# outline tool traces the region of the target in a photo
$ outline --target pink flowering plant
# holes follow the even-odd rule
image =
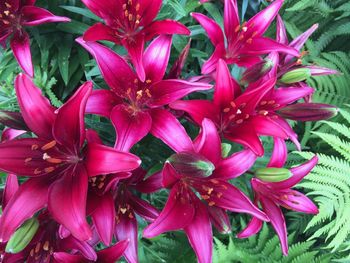
[[[130,0],[35,1],[25,0],[0,0],[0,191],[0,262],[19,263],[93,262],[106,263],[118,262],[248,262],[324,262],[348,260],[350,233],[345,207],[350,194],[348,180],[342,177],[331,180],[331,173],[349,173],[348,139],[350,134],[345,124],[335,123],[350,119],[346,106],[350,92],[343,87],[350,82],[348,47],[342,29],[349,24],[346,0],[338,0],[317,10],[329,10],[324,14],[311,17],[310,5],[291,0],[226,0],[218,1],[174,0],[170,1]],[[338,130],[340,134],[327,134],[330,128]],[[330,23],[337,25],[326,31]]]

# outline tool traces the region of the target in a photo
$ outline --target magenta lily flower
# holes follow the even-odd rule
[[[55,22],[69,22],[71,19],[64,17],[56,16],[44,9],[34,6],[35,1],[29,0],[5,0],[0,2],[0,41],[5,47],[5,41],[10,37],[11,48],[19,64],[25,73],[33,77],[34,73],[31,56],[30,45],[30,40],[28,35],[24,29],[25,26],[34,26],[46,23]]]
[[[273,77],[266,79],[263,83],[259,82],[252,84],[240,95],[240,87],[231,76],[226,63],[220,59],[218,63],[216,77],[216,83],[213,101],[196,100],[178,101],[170,104],[170,107],[177,110],[182,110],[189,114],[189,115],[199,126],[205,117],[212,120],[223,137],[249,148],[258,156],[263,156],[264,150],[258,135],[272,136],[286,139],[290,139],[298,146],[297,136],[287,122],[276,113],[277,110],[284,107],[313,92],[313,88],[285,88],[273,89],[277,79]]]
[[[143,61],[143,54],[145,42],[154,38],[155,36],[165,34],[180,34],[189,35],[190,31],[183,25],[176,21],[168,19],[160,21],[153,21],[157,15],[162,5],[162,0],[124,0],[120,1],[96,0],[82,0],[87,7],[94,13],[105,21],[105,24],[97,23],[86,31],[84,35],[84,41],[90,41],[107,40],[123,46],[127,49],[129,55],[135,67],[137,73],[141,81],[145,81],[146,77],[146,70]]]
[[[91,215],[96,230],[101,240],[105,245],[109,245],[112,241],[113,235],[119,240],[129,240],[129,245],[123,254],[129,263],[138,262],[138,226],[136,218],[136,214],[149,222],[153,222],[159,214],[157,210],[146,201],[140,198],[136,193],[152,193],[162,188],[161,179],[161,174],[157,173],[145,179],[146,173],[142,168],[138,168],[131,173],[119,173],[107,176],[105,175],[90,178],[88,201],[88,210]],[[100,139],[96,133],[89,131],[88,138],[90,142],[102,143]]]
[[[262,220],[267,220],[266,215],[253,205],[249,198],[238,189],[226,181],[242,174],[250,168],[256,160],[256,156],[249,150],[244,150],[226,158],[222,158],[221,151],[221,141],[214,124],[208,119],[203,119],[202,129],[198,137],[192,142],[183,127],[173,115],[164,110],[159,110],[158,118],[154,119],[151,134],[160,139],[176,152],[165,164],[162,172],[164,186],[171,189],[168,200],[158,218],[144,230],[144,237],[151,238],[168,231],[183,229],[187,236],[197,256],[199,262],[211,262],[212,256],[212,232],[211,223],[227,222],[226,210],[254,215]]]
[[[127,151],[137,142],[147,135],[151,128],[153,118],[157,118],[156,114],[159,112],[154,109],[160,108],[195,91],[207,90],[211,89],[211,85],[203,83],[196,83],[175,79],[169,79],[163,80],[169,59],[171,46],[171,36],[163,35],[155,39],[149,46],[144,53],[143,62],[146,74],[146,81],[142,82],[123,58],[111,50],[95,42],[86,42],[81,39],[76,40],[93,55],[105,80],[112,90],[98,90],[94,91],[87,104],[87,112],[104,116],[110,118],[116,129],[118,139],[115,147],[120,150]]]
[[[292,175],[290,178],[279,182],[268,182],[254,178],[250,181],[255,193],[255,205],[261,204],[264,211],[270,219],[272,225],[280,240],[282,251],[284,255],[288,255],[288,247],[286,223],[284,216],[280,207],[299,212],[310,214],[318,214],[318,209],[310,199],[301,193],[291,188],[300,182],[314,167],[318,161],[318,157],[316,156],[310,160],[299,166],[289,169]],[[282,140],[276,139],[275,141],[274,150],[270,161],[268,167],[282,168],[284,165],[287,158],[287,150],[286,146]],[[246,238],[259,232],[262,226],[262,221],[255,217],[250,222],[244,230],[236,236],[240,238]]]
[[[29,176],[28,180],[22,184],[4,210],[0,220],[0,240],[7,241],[15,230],[28,218],[47,205],[50,212],[55,220],[65,226],[78,240],[88,240],[91,236],[91,231],[86,219],[85,211],[88,185],[88,177],[119,172],[125,172],[137,168],[141,162],[139,158],[131,154],[122,152],[99,144],[89,143],[85,144],[85,133],[84,120],[85,106],[92,89],[92,83],[88,82],[82,85],[70,100],[65,103],[60,109],[54,109],[46,98],[42,96],[41,92],[26,75],[21,74],[16,78],[15,86],[20,108],[26,124],[37,137],[12,140],[0,143],[0,169],[21,176]]]
[[[269,6],[241,25],[238,13],[237,0],[225,0],[224,15],[224,34],[218,23],[213,20],[200,13],[193,13],[192,15],[201,25],[207,33],[210,40],[215,47],[215,51],[202,67],[202,74],[208,74],[215,71],[216,66],[219,59],[223,59],[229,64],[236,64],[240,66],[249,67],[255,64],[261,60],[260,55],[266,54],[274,51],[286,53],[295,56],[299,55],[297,50],[263,36],[270,24],[277,14],[282,5],[283,0],[276,0]]]

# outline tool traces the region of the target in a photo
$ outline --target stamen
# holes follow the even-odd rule
[[[213,188],[209,188],[207,192],[209,196],[213,191],[214,189]]]
[[[37,167],[34,171],[34,174],[37,175],[43,172],[38,168]]]
[[[31,146],[31,150],[36,150],[40,147],[39,146],[35,144]]]
[[[236,116],[237,115],[233,114],[229,116],[229,120],[231,120],[235,118]]]
[[[25,163],[27,163],[33,160],[31,159],[33,158],[26,158],[25,161]]]
[[[246,43],[251,44],[252,44],[253,39],[251,38],[249,38],[246,42]]]
[[[240,31],[240,25],[238,25],[237,27],[236,25],[235,32],[236,33]]]
[[[210,197],[211,196],[205,195],[201,195],[201,196],[204,200],[208,200]]]
[[[268,104],[270,105],[275,104],[275,100],[272,100],[268,101]]]
[[[236,106],[235,102],[233,101],[231,101],[230,104],[232,108],[235,108]]]
[[[48,251],[49,249],[49,241],[45,241],[44,245],[43,246],[43,250]]]
[[[125,214],[127,210],[126,208],[122,208],[118,209],[123,213],[121,214]]]
[[[38,242],[35,248],[35,253],[38,253],[40,250],[41,244],[42,243]]]
[[[47,173],[50,173],[54,171],[55,169],[55,167],[48,167],[43,170]]]
[[[263,106],[267,104],[267,101],[263,101],[259,104]]]
[[[55,146],[57,142],[54,140],[50,142],[41,147],[41,150],[45,151],[50,149],[54,147],[55,147]]]
[[[49,158],[45,160],[48,162],[54,164],[58,164],[62,163],[62,160],[57,158]]]
[[[10,3],[5,2],[5,6],[8,8],[11,8],[13,6],[9,4]]]
[[[11,11],[7,10],[3,12],[7,17],[10,13],[10,12]]]
[[[151,98],[152,96],[149,89],[146,89],[145,92],[148,97]]]
[[[228,113],[230,110],[230,108],[225,108],[224,107],[223,112]]]
[[[127,8],[127,4],[123,4],[122,8],[124,9],[122,10],[126,10]]]
[[[264,116],[268,115],[268,111],[264,110],[262,110],[258,112],[260,115],[264,115]]]
[[[133,15],[131,14],[128,15],[128,20],[131,21],[133,20]]]
[[[104,185],[104,183],[102,182],[98,184],[98,189],[102,189]]]
[[[138,12],[140,9],[140,4],[138,2],[135,7],[136,12]]]
[[[218,199],[219,197],[220,199],[223,194],[220,192],[218,192],[217,195]]]
[[[129,213],[128,217],[131,219],[134,218],[134,217],[132,213]]]
[[[215,204],[215,202],[211,201],[207,204],[210,206],[214,206]]]
[[[153,80],[147,79],[146,82],[148,84],[150,84],[152,81]]]
[[[240,119],[235,122],[238,124],[239,124],[243,123],[243,119]]]

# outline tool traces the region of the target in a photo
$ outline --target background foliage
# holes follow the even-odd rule
[[[341,108],[341,115],[327,122],[299,124],[295,127],[305,152],[292,155],[289,161],[290,165],[310,157],[312,152],[320,153],[320,163],[300,185],[301,190],[309,195],[319,205],[320,213],[314,217],[293,212],[287,212],[289,239],[291,247],[289,257],[282,257],[277,237],[269,226],[265,226],[260,234],[245,240],[239,240],[234,235],[246,224],[248,217],[232,215],[233,229],[232,234],[224,235],[216,233],[214,257],[215,262],[350,262],[350,182],[350,108],[345,104],[350,104],[350,13],[350,2],[346,0],[286,0],[281,13],[286,25],[289,36],[293,38],[314,24],[319,22],[319,28],[305,46],[309,54],[305,59],[309,62],[339,70],[342,76],[324,76],[310,79],[308,84],[316,88],[315,101],[334,104]],[[95,63],[83,49],[73,40],[100,19],[87,10],[79,0],[39,0],[37,6],[42,6],[59,15],[69,16],[73,22],[59,25],[50,24],[30,29],[36,77],[35,81],[55,106],[60,106],[72,93],[79,84],[86,80],[93,80],[96,87],[102,88],[106,86]],[[192,30],[190,54],[183,74],[184,78],[199,73],[201,65],[213,48],[207,39],[202,28],[192,20],[189,14],[194,11],[207,13],[222,25],[222,2],[216,1],[200,5],[197,0],[165,0],[158,18],[173,18],[181,21]],[[175,232],[163,235],[151,240],[140,240],[140,262],[195,262],[195,257],[184,234]],[[18,110],[13,85],[14,76],[20,72],[10,50],[0,50],[0,109]],[[143,159],[145,168],[156,168],[172,153],[167,147],[152,137],[148,137],[131,150]],[[113,126],[106,120],[95,116],[87,116],[87,123],[99,131],[106,144],[112,145],[115,138]],[[247,20],[268,2],[260,0],[240,0],[239,4],[243,20]],[[188,41],[188,37],[174,36],[171,62],[175,60]],[[151,197],[151,202],[157,206],[162,207],[168,194],[164,190]],[[249,193],[246,182],[250,179],[248,175],[234,181]],[[269,153],[261,159],[255,165],[260,166],[266,164]],[[239,77],[242,69],[235,67],[231,70],[234,76]],[[196,134],[196,127],[186,125],[191,136]],[[268,34],[274,36],[274,24]],[[118,47],[113,47],[120,53],[125,52]],[[144,227],[146,222],[141,222],[140,227]],[[206,96],[206,94],[198,94],[194,96]]]

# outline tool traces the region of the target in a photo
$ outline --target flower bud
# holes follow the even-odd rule
[[[255,175],[257,178],[263,181],[268,182],[278,182],[283,181],[291,177],[293,175],[292,174],[288,169],[284,168],[275,168],[271,167],[269,168],[260,168],[256,170]]]
[[[326,104],[316,103],[296,103],[298,104],[293,104],[283,108],[282,108],[276,112],[283,118],[299,121],[312,121],[325,120],[336,116],[338,112],[338,107]]]
[[[21,114],[22,113],[16,112],[7,111],[3,110],[0,110],[0,123],[10,128],[20,130],[28,130],[28,128]]]
[[[286,73],[281,77],[279,81],[286,84],[290,84],[303,81],[310,77],[311,75],[311,70],[308,68],[299,68],[290,71]]]
[[[36,233],[39,227],[39,223],[37,219],[34,217],[24,222],[21,227],[17,229],[17,230],[11,237],[6,246],[5,252],[9,253],[13,253],[13,254],[21,252],[30,242]]]
[[[222,143],[221,146],[222,157],[224,158],[228,157],[229,154],[231,150],[232,146],[231,144],[226,143]]]
[[[241,80],[242,83],[245,84],[251,83],[256,81],[262,77],[269,71],[270,71],[273,66],[274,66],[273,61],[267,59],[265,60],[264,60],[247,69],[244,73]]]
[[[205,157],[195,153],[190,153],[182,152],[184,153],[180,153],[174,154],[168,158],[167,162],[171,164],[176,171],[180,174],[187,176],[198,176],[205,177],[210,176],[215,168],[215,166],[207,159]]]

